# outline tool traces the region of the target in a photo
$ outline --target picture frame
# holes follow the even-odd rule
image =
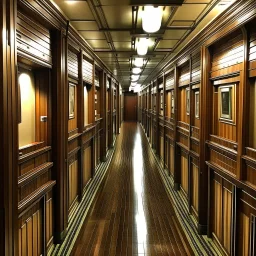
[[[71,119],[75,118],[75,85],[70,83],[69,86],[69,119]]]
[[[190,88],[186,88],[186,114],[189,115],[190,113]]]
[[[174,114],[175,110],[174,94],[174,90],[172,90],[171,93],[171,113]]]
[[[195,95],[195,118],[199,119],[200,113],[200,100],[199,95],[200,95],[198,90],[197,92],[196,90]]]
[[[221,121],[234,123],[235,121],[235,85],[233,84],[229,85],[220,86],[218,89],[219,103],[219,118]]]

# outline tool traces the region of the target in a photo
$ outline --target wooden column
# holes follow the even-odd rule
[[[83,75],[83,53],[81,49],[80,52],[78,56],[78,71],[79,81],[77,91],[77,101],[78,129],[78,133],[83,133],[84,125],[84,94]],[[78,180],[79,180],[78,188],[79,200],[83,199],[82,198],[83,190],[83,173],[84,159],[83,150],[84,152],[82,137],[81,135],[79,141],[80,147],[79,160],[79,176]]]
[[[0,163],[1,161],[0,178],[0,255],[18,255],[18,222],[17,224],[18,216],[17,212],[18,206],[17,193],[18,187],[17,177],[18,171],[18,130],[17,91],[17,79],[16,68],[17,64],[16,55],[16,9],[17,5],[16,0],[2,0],[0,3],[0,82],[0,120],[1,124],[0,129]]]
[[[180,186],[180,161],[177,161],[178,157],[178,147],[176,143],[177,139],[177,129],[178,111],[178,89],[179,91],[178,84],[178,70],[177,65],[175,65],[174,72],[174,188],[175,190],[179,190]]]
[[[119,83],[117,84],[116,93],[117,104],[116,111],[117,111],[116,114],[116,134],[120,134],[119,129],[119,125],[120,119],[119,114],[120,116],[120,87]]]
[[[107,150],[107,146],[106,135],[108,131],[107,128],[107,112],[106,99],[107,95],[106,78],[106,74],[103,70],[100,74],[100,78],[101,94],[101,111],[103,120],[102,121],[103,128],[102,139],[101,144],[102,142],[101,151],[101,161],[106,161]]]
[[[188,146],[189,152],[191,149],[191,127],[193,122],[194,114],[193,108],[194,102],[192,99],[192,84],[191,86],[192,80],[192,56],[191,54],[189,61],[189,72],[190,76],[189,91],[189,113],[189,131]],[[191,157],[189,153],[188,155],[188,194],[188,200],[189,212],[191,213],[192,195],[192,184],[191,165]]]
[[[165,97],[166,93],[165,87],[166,89],[165,82],[165,76],[163,72],[163,119],[164,125],[163,132],[164,130],[163,139],[164,137],[163,142],[164,151],[163,158],[163,168],[165,169],[166,153],[166,135],[165,124],[166,108],[166,101]]]
[[[250,43],[249,40],[248,32],[245,27],[242,27],[243,38],[244,46],[244,58],[242,71],[240,72],[241,78],[239,85],[238,98],[238,104],[239,108],[237,124],[238,133],[237,140],[237,179],[242,180],[242,171],[245,170],[245,164],[242,158],[243,155],[245,155],[245,147],[248,146],[248,142],[249,136],[246,135],[249,134],[249,128],[248,121],[250,117],[249,115],[250,111],[249,112],[250,107],[248,103],[249,103],[250,83],[248,77],[249,68],[248,65],[249,56],[248,51]]]
[[[114,98],[113,95],[113,82],[111,78],[110,86],[109,91],[110,89],[110,95],[109,99],[110,105],[110,118],[109,123],[110,121],[110,139],[109,137],[110,142],[110,144],[109,142],[111,148],[113,148],[114,144],[113,146],[113,105],[114,107],[113,98]]]
[[[160,156],[160,147],[158,131],[159,131],[159,102],[160,102],[159,87],[158,81],[157,79],[155,83],[156,87],[156,121],[157,131],[155,133],[155,140],[156,144],[155,147],[157,156],[161,157]]]
[[[52,33],[53,45],[53,61],[52,80],[53,78],[52,87],[53,100],[52,104],[53,128],[53,145],[52,152],[54,165],[53,170],[53,175],[56,182],[54,193],[55,209],[54,208],[55,218],[55,242],[59,243],[64,239],[68,222],[67,187],[67,154],[68,128],[68,98],[67,67],[67,38],[64,30],[60,31],[55,31]]]
[[[207,167],[206,162],[209,158],[209,153],[205,143],[209,136],[212,112],[212,93],[213,89],[209,80],[209,73],[210,69],[211,59],[210,53],[208,48],[204,46],[201,50],[201,76],[200,99],[200,135],[199,156],[200,154],[199,163],[199,180],[198,217],[198,230],[199,234],[206,234],[207,228],[207,212],[208,190],[208,171]]]

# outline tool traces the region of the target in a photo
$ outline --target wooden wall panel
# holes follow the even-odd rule
[[[198,202],[199,198],[198,193],[199,174],[199,167],[194,164],[192,164],[191,176],[192,192],[192,196],[191,194],[192,200],[192,206],[197,216],[198,210]]]
[[[193,83],[200,82],[201,78],[201,52],[198,52],[198,53],[192,56],[191,65],[192,63],[191,70],[191,82]]]
[[[83,152],[83,189],[86,186],[92,177],[92,147],[90,146],[88,147],[86,147]]]
[[[38,255],[43,255],[44,252],[43,247],[43,237],[44,233],[43,224],[43,213],[41,208],[39,208],[39,204],[35,206],[25,214],[19,219],[19,256]]]
[[[250,239],[249,234],[250,236],[250,218],[245,215],[246,214],[240,213],[238,217],[239,223],[240,228],[239,243],[240,244],[238,254],[242,256],[248,256],[249,254],[249,247]]]
[[[190,70],[189,63],[187,62],[180,67],[179,68],[179,75],[178,86],[180,86],[189,85],[190,81]]]
[[[68,75],[73,78],[78,79],[78,55],[69,48],[68,51]]]
[[[170,152],[169,150],[170,154],[169,158],[170,160],[170,171],[173,177],[174,173],[174,156],[175,158],[174,153],[174,146],[170,144]]]
[[[187,104],[186,99],[186,88],[184,87],[182,88],[180,88],[179,91],[178,95],[179,99],[178,112],[178,120],[183,122],[185,123],[189,123],[189,115],[187,113],[186,108]]]
[[[240,31],[236,31],[227,38],[224,39],[220,42],[212,47],[212,57],[211,78],[213,78],[220,77],[227,74],[238,72],[243,69],[242,68],[242,64],[244,57],[244,53],[243,40],[242,33],[237,33]]]
[[[255,77],[256,75],[256,34],[255,27],[252,27],[250,36],[249,41],[249,76],[251,77]]]
[[[17,46],[18,54],[33,61],[47,66],[51,66],[52,64],[51,42],[50,35],[50,31],[45,28],[35,21],[22,13],[18,12],[17,23]]]
[[[93,64],[87,60],[85,59],[83,59],[83,81],[84,81],[89,84],[93,84]]]
[[[256,149],[256,80],[255,80],[251,83],[250,88],[250,107],[249,124],[249,135],[250,139],[249,140],[249,144],[248,146],[252,148]]]
[[[181,173],[181,186],[184,191],[187,197],[188,195],[188,158],[186,154],[182,152],[181,153],[181,162],[180,166],[181,170],[180,169]]]
[[[78,195],[78,162],[77,157],[75,157],[72,163],[70,163],[68,171],[69,171],[68,178],[69,178],[68,182],[69,200],[69,209],[72,207]]]

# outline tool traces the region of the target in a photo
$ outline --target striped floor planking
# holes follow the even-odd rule
[[[159,173],[158,163],[154,157],[150,147],[141,127],[136,123],[123,123],[121,133],[117,139],[115,152],[111,161],[105,182],[81,230],[74,247],[72,255],[155,255],[194,255],[189,243],[178,223],[174,209],[165,189]]]

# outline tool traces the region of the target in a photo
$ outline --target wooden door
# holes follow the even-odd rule
[[[137,95],[130,95],[128,94],[124,96],[124,120],[127,121],[137,121]]]

